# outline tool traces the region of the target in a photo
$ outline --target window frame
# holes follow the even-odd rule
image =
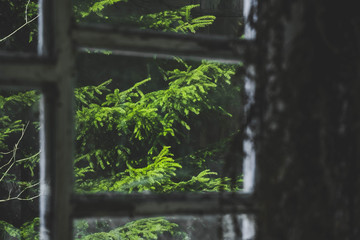
[[[246,60],[246,53],[251,48],[252,40],[239,40],[223,37],[188,35],[124,29],[102,26],[74,24],[72,20],[72,0],[39,0],[39,43],[37,55],[16,53],[0,53],[0,86],[27,87],[41,88],[42,94],[40,109],[40,143],[41,147],[40,168],[40,240],[64,240],[73,238],[72,227],[74,218],[83,217],[106,216],[139,216],[199,214],[233,214],[256,213],[252,192],[232,193],[211,193],[207,194],[191,193],[175,193],[164,196],[153,194],[148,195],[140,194],[123,195],[114,193],[91,195],[81,195],[73,194],[73,137],[74,133],[73,108],[73,95],[75,60],[75,54],[76,50],[83,47],[92,48],[104,48],[116,50],[118,54],[144,57],[155,54],[159,57],[179,56],[192,58],[217,60],[222,62],[233,63]],[[158,44],[159,40],[167,44]]]

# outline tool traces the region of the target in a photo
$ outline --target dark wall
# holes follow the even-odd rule
[[[313,239],[360,239],[359,222],[360,199],[359,194],[360,184],[359,179],[360,123],[359,119],[360,105],[360,15],[355,11],[356,7],[346,2],[324,1],[296,1],[274,0],[272,1],[259,1],[256,44],[259,50],[256,59],[257,77],[256,103],[253,109],[254,127],[256,131],[256,146],[258,177],[256,195],[259,207],[258,222],[258,239],[274,240]]]

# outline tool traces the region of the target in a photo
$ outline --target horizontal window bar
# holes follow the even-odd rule
[[[39,87],[45,83],[54,82],[55,80],[54,76],[55,74],[55,66],[51,61],[33,55],[23,54],[4,54],[0,53],[0,86],[18,86],[35,87]]]
[[[4,51],[0,51],[0,65],[1,63],[16,62],[25,62],[30,60],[39,59],[39,58],[36,53],[22,52],[16,52]]]
[[[255,209],[251,194],[233,193],[215,193],[179,194],[179,193],[163,195],[151,194],[108,194],[99,194],[77,195],[72,196],[73,214],[74,218],[113,216],[151,216],[174,215],[180,215],[227,214],[254,213]]]
[[[223,17],[227,18],[236,17],[243,17],[242,10],[236,9],[205,9],[197,10],[199,9],[195,9],[193,10],[194,16],[209,15],[213,15],[217,17]]]
[[[215,60],[223,62],[227,62],[236,63],[243,59],[247,48],[251,41],[233,38],[229,38],[222,36],[196,35],[161,32],[157,32],[148,30],[128,29],[102,25],[77,25],[73,31],[73,35],[74,39],[80,48],[93,48],[116,49],[118,54],[143,56],[156,55],[160,57],[167,57],[178,56],[192,58],[197,58]]]

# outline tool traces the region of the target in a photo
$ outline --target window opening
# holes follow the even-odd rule
[[[10,89],[0,91],[0,190],[0,210],[1,214],[0,223],[0,237],[5,240],[20,239],[35,239],[39,237],[39,198],[40,194],[39,189],[40,182],[39,177],[39,161],[40,157],[39,134],[39,103],[40,95],[38,90]]]
[[[237,215],[234,220],[229,214],[224,217],[218,215],[202,216],[169,216],[138,218],[125,217],[121,218],[101,218],[79,219],[74,222],[74,239],[79,239],[91,236],[100,238],[103,237],[119,237],[126,239],[130,237],[136,238],[135,237],[146,239],[202,239],[215,240],[222,239],[235,240],[235,229],[240,227],[234,224],[241,224],[241,215]]]
[[[199,137],[190,136],[191,129],[198,124],[197,129],[191,133],[209,140],[200,130],[213,134],[222,124],[229,126],[231,122],[225,124],[225,119],[212,122],[212,127],[206,128],[205,123],[217,115],[205,114],[211,110],[221,110],[222,114],[230,116],[225,106],[212,106],[211,99],[224,97],[220,101],[236,102],[240,105],[233,105],[236,117],[231,121],[238,126],[231,130],[233,139],[239,129],[241,110],[240,92],[242,88],[241,65],[237,61],[237,66],[223,65],[212,62],[197,62],[166,56],[171,60],[163,60],[155,58],[144,59],[116,56],[116,46],[109,50],[91,49],[91,54],[82,54],[77,67],[85,69],[78,72],[78,83],[87,83],[94,79],[96,84],[92,85],[96,98],[89,96],[98,103],[93,104],[86,102],[89,97],[83,94],[83,101],[78,103],[81,109],[78,113],[77,127],[82,131],[77,147],[78,153],[90,146],[98,145],[98,149],[87,153],[87,159],[80,155],[75,164],[84,164],[89,166],[89,171],[78,178],[78,191],[89,192],[112,191],[123,193],[140,192],[152,192],[163,193],[175,191],[217,191],[242,189],[242,183],[228,184],[235,181],[242,181],[240,169],[238,179],[224,184],[224,180],[209,175],[217,172],[205,172],[206,169],[195,175],[191,171],[204,166],[190,166],[199,156],[191,156],[195,159],[174,159],[169,150],[174,150],[179,156],[184,156],[183,152],[193,152],[188,149],[199,149]],[[241,224],[238,220],[243,218],[230,215],[221,215],[219,228],[224,232],[215,235],[220,239],[229,234],[225,231],[231,231],[238,238],[241,234]],[[105,173],[105,169],[124,168],[114,175],[111,180],[104,178],[83,180],[95,170]],[[109,139],[119,144],[108,149],[118,148],[114,157],[106,156],[104,149],[106,142],[102,134],[108,131],[116,134]],[[228,157],[218,153],[205,153],[212,156],[203,156],[201,165],[206,165],[210,158],[214,158],[218,169],[221,161]],[[140,37],[139,46],[143,44],[145,52],[151,44],[151,39],[142,43],[141,33],[134,31],[124,31],[123,34],[133,34]],[[91,47],[96,42],[80,31],[76,37]],[[236,158],[242,160],[240,154],[235,152],[240,148],[232,149],[233,162],[225,166],[235,171]],[[97,30],[101,35],[104,30],[112,34],[110,29],[85,28],[91,36]],[[193,142],[184,147],[180,143],[184,134],[187,135],[187,140]],[[91,145],[84,144],[84,136],[95,139]],[[195,118],[189,120],[188,115],[201,116],[205,112],[202,122]],[[222,225],[230,226],[235,219],[234,229],[226,230]],[[224,80],[234,92],[224,90],[226,84],[222,85]],[[108,123],[122,117],[122,124]],[[208,93],[215,89],[217,97]],[[161,207],[154,207],[154,212],[161,211]],[[136,214],[141,215],[147,211],[143,209]],[[115,39],[110,39],[106,42],[113,44]],[[159,165],[163,160],[167,168]],[[190,47],[189,56],[195,53]],[[77,213],[82,206],[77,203]],[[142,50],[136,49],[138,53],[142,56]],[[92,123],[84,125],[90,118]],[[222,142],[214,139],[209,138],[213,142]],[[81,93],[76,88],[75,95]],[[106,157],[110,159],[115,162],[106,161]],[[219,182],[211,186],[214,180]],[[173,206],[173,211],[180,211]],[[104,63],[96,65],[96,61]],[[94,138],[91,133],[99,136]],[[169,148],[166,144],[175,146]],[[116,86],[109,90],[111,85]],[[88,196],[82,199],[87,201]],[[169,204],[176,203],[170,200]],[[85,214],[87,209],[82,208]],[[227,137],[231,139],[228,131]],[[93,164],[95,159],[97,166]],[[242,168],[240,162],[238,168]],[[136,209],[140,206],[132,206]],[[219,212],[223,211],[220,206]]]
[[[154,0],[152,1],[134,0],[130,1],[109,1],[85,2],[81,0],[74,1],[74,13],[79,23],[94,24],[99,24],[124,28],[143,29],[164,32],[170,32],[184,34],[193,34],[197,33],[222,35],[240,37],[243,31],[242,16],[241,12],[242,8],[242,0],[210,1],[193,0],[171,1]]]
[[[246,75],[244,79],[244,87],[246,94],[247,102],[244,108],[245,115],[246,121],[248,121],[244,130],[245,132],[245,139],[243,140],[244,158],[244,192],[252,193],[255,189],[255,182],[256,164],[254,144],[254,133],[250,126],[251,124],[250,120],[251,116],[249,116],[250,112],[250,108],[253,103],[254,105],[254,99],[256,83],[253,81],[255,73],[253,65],[247,64]],[[251,14],[251,12],[258,2],[252,0],[244,0],[244,8],[243,10],[245,22],[244,27],[244,38],[250,40],[255,39],[256,33],[254,29],[252,28],[251,23],[256,21],[256,16],[253,11]],[[243,216],[242,226],[243,238],[246,239],[254,239],[256,230],[256,214],[249,214]]]
[[[202,145],[207,146],[207,141],[213,143],[218,142],[211,136],[220,134],[214,131],[228,120],[216,119],[211,115],[201,116],[199,104],[207,111],[216,110],[225,116],[242,115],[242,102],[236,101],[244,88],[242,81],[232,80],[244,78],[238,60],[248,42],[240,40],[243,29],[242,18],[236,11],[241,6],[240,1],[214,1],[212,5],[205,1],[182,1],[179,12],[174,6],[167,4],[169,9],[163,9],[163,1],[158,1],[148,13],[139,12],[141,21],[136,20],[134,25],[145,24],[144,28],[130,30],[77,24],[74,28],[70,27],[70,1],[58,1],[52,2],[45,0],[40,2],[42,15],[40,18],[39,59],[34,60],[20,55],[23,64],[15,57],[11,63],[4,64],[0,61],[2,84],[40,86],[44,92],[41,108],[42,117],[40,121],[42,146],[41,161],[41,231],[40,235],[42,239],[70,239],[71,223],[60,229],[59,223],[66,223],[74,217],[78,219],[97,216],[107,216],[128,217],[120,208],[131,204],[138,218],[145,214],[147,205],[151,210],[148,217],[162,216],[172,220],[190,218],[201,223],[211,218],[219,220],[218,226],[221,233],[216,236],[234,236],[239,239],[246,214],[238,214],[252,212],[251,195],[241,194],[236,190],[243,189],[241,172],[234,168],[238,156],[229,157],[222,153],[209,151],[201,154],[207,155],[201,161],[206,162],[212,157],[223,163],[221,167],[213,160],[214,172],[202,168],[198,175],[177,175],[173,172],[177,169],[184,169],[183,174],[196,170],[190,166],[177,164],[168,151],[174,148],[176,153],[184,152],[188,153]],[[161,196],[154,195],[151,191],[156,192],[151,185],[144,187],[142,179],[125,190],[144,192],[148,195],[133,195],[139,201],[133,201],[125,196],[107,195],[83,195],[79,190],[70,198],[71,184],[70,180],[71,168],[70,160],[72,149],[71,135],[72,84],[73,52],[74,46],[70,39],[75,40],[79,49],[91,50],[90,56],[114,58],[116,54],[131,55],[127,60],[136,59],[134,66],[140,67],[141,71],[134,70],[133,74],[142,75],[146,72],[147,78],[142,77],[143,82],[126,83],[124,75],[129,74],[128,67],[115,59],[117,70],[111,72],[122,81],[114,81],[117,85],[106,94],[107,83],[91,85],[79,85],[73,90],[78,106],[76,115],[88,106],[104,108],[118,107],[116,101],[109,105],[112,97],[120,97],[125,91],[125,102],[136,106],[147,97],[152,101],[156,101],[155,92],[180,90],[173,96],[180,97],[185,108],[169,99],[153,107],[150,103],[143,105],[143,111],[139,110],[137,119],[145,112],[154,114],[170,102],[179,115],[173,115],[171,121],[164,121],[166,115],[170,119],[171,112],[161,112],[159,135],[175,137],[172,139],[159,140],[154,136],[149,135],[154,139],[144,144],[153,144],[155,140],[160,142],[156,148],[150,147],[145,152],[157,152],[136,166],[136,170],[150,166],[152,161],[167,163],[170,167],[169,175],[178,177],[177,181],[167,185],[180,186],[182,182],[188,183],[189,191],[177,196],[171,195],[164,197],[164,201],[151,208],[151,199],[160,200]],[[92,173],[95,165],[91,161],[98,160],[96,168],[104,170],[111,165],[110,161],[97,152],[74,157],[78,168],[75,172],[77,180]],[[109,5],[110,1],[101,1],[87,8],[89,15],[79,5],[74,8],[75,14],[83,18],[97,16],[105,23],[107,11],[101,4]],[[137,126],[135,121],[127,137],[140,141],[145,139],[144,132],[150,126],[139,120]],[[126,165],[125,171],[118,173],[116,167],[110,170],[119,174],[121,180],[133,176],[135,160],[132,156]],[[177,133],[186,137],[189,144],[185,146],[168,148],[167,143],[181,141],[175,138]],[[110,127],[97,112],[86,117],[96,117],[92,122],[98,128]],[[229,194],[191,194],[193,182],[201,187],[195,190],[200,192],[229,190]],[[84,129],[81,137],[77,138],[76,150],[82,146],[91,150],[86,141],[80,141],[90,136],[85,134],[90,128]],[[197,61],[202,57],[226,61],[239,66]],[[154,75],[166,80],[172,84],[159,83],[162,87],[158,88],[148,78],[154,79]],[[188,87],[194,91],[187,97],[185,89],[169,89],[183,76],[178,87]],[[235,92],[231,100],[227,92],[217,97],[227,86],[235,83],[234,88],[226,89]],[[236,134],[237,127],[230,127],[223,135]],[[227,103],[233,104],[232,99],[240,105],[231,105],[238,110],[231,111],[226,108]],[[104,178],[92,186],[89,192],[105,183]],[[221,37],[198,35],[194,32],[225,35]],[[93,204],[101,205],[99,212],[91,211]],[[229,125],[238,125],[239,118],[228,121]],[[156,176],[166,177],[166,171],[155,172]],[[202,133],[204,125],[210,125],[210,131]],[[87,101],[86,97],[101,101],[97,103]],[[164,25],[169,15],[173,17],[168,25]],[[187,35],[172,35],[171,32],[188,33]],[[155,23],[151,21],[160,16],[162,21]],[[210,96],[215,85],[220,88]],[[183,130],[172,128],[174,122]],[[215,172],[222,175],[218,178],[212,178]],[[75,124],[81,124],[81,118],[76,118]],[[150,178],[145,179],[156,183],[157,178]],[[159,32],[142,31],[155,28]],[[114,201],[121,204],[117,209],[115,204],[111,205]],[[40,60],[49,57],[56,61]],[[195,139],[189,136],[189,132],[196,135]],[[220,105],[211,101],[219,99]],[[0,60],[9,58],[3,54]],[[116,11],[116,4],[110,4]],[[155,65],[158,72],[153,73]],[[111,213],[112,205],[116,211]],[[142,56],[141,60],[133,55]],[[168,59],[159,59],[165,55]],[[142,89],[146,84],[149,89]],[[112,49],[104,51],[99,48]],[[129,155],[124,147],[123,152]],[[161,10],[168,13],[162,15]],[[177,202],[181,208],[175,207]],[[206,84],[196,84],[202,81]],[[193,115],[189,121],[188,115]],[[230,155],[236,152],[232,149]],[[194,164],[189,160],[188,165]],[[242,168],[240,163],[237,168]]]
[[[27,53],[36,53],[37,47],[37,38],[38,34],[37,27],[37,21],[39,16],[38,9],[38,5],[36,0],[26,0],[22,1],[0,1],[0,51],[16,52]]]
[[[241,161],[229,162],[241,158],[241,148],[230,149],[233,144],[242,144],[234,142],[240,134],[241,114],[242,69],[240,64],[231,65],[208,61],[190,61],[176,57],[172,59],[142,58],[115,56],[109,52],[99,50],[97,53],[80,53],[78,59],[78,85],[75,89],[76,106],[76,122],[75,191],[80,193],[103,192],[135,193],[140,192],[168,193],[175,192],[204,192],[237,191],[242,189]],[[224,170],[231,167],[236,174]]]

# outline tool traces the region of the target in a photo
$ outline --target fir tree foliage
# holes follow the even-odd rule
[[[143,15],[136,21],[141,22],[145,29],[152,29],[157,30],[174,32],[183,33],[196,33],[196,30],[206,27],[212,24],[217,17],[210,15],[206,15],[193,18],[191,14],[191,10],[200,6],[199,4],[195,5],[188,5],[176,10],[166,10],[161,12]]]
[[[12,224],[0,220],[0,235],[1,239],[9,239],[34,240],[39,240],[39,234],[38,234],[40,222],[39,218],[37,217],[32,220],[25,223],[19,228],[14,227]]]
[[[231,78],[235,73],[234,67],[204,61],[195,69],[178,58],[177,60],[184,68],[167,71],[162,69],[164,79],[168,84],[167,88],[160,90],[146,92],[144,86],[152,79],[149,78],[138,82],[124,92],[116,89],[111,92],[107,87],[110,83],[110,80],[101,84],[76,90],[76,97],[80,102],[81,108],[77,112],[77,138],[82,154],[75,160],[78,175],[79,191],[115,191],[126,192],[150,190],[157,192],[168,192],[182,190],[193,191],[191,186],[201,191],[196,182],[204,187],[203,191],[217,190],[221,184],[219,179],[207,178],[218,174],[205,168],[198,172],[196,177],[181,182],[173,181],[176,177],[176,169],[182,168],[183,160],[179,158],[174,159],[166,143],[170,141],[181,144],[185,131],[191,131],[191,118],[205,111],[209,111],[230,117],[232,116],[213,100],[210,94],[218,94],[222,88],[231,87]],[[112,146],[107,143],[107,149],[101,146],[104,141],[97,141],[99,146],[89,145],[94,136],[104,136],[112,135],[117,139]],[[96,179],[89,181],[92,172],[97,172]],[[143,155],[139,157],[140,149],[149,149]],[[123,138],[132,140],[119,145]],[[102,171],[105,175],[99,182],[99,175]],[[102,101],[98,97],[107,92]],[[209,183],[213,187],[206,187],[204,183]],[[218,188],[213,184],[219,183]],[[92,103],[85,100],[87,97]],[[105,174],[111,172],[110,176]],[[91,174],[86,174],[87,170]]]
[[[162,217],[155,217],[153,218],[146,218],[133,221],[126,224],[108,232],[100,232],[86,235],[86,231],[88,226],[86,222],[82,222],[82,231],[86,236],[79,239],[82,240],[99,240],[103,239],[106,240],[110,239],[115,240],[140,240],[144,239],[151,240],[155,240],[162,236],[166,236],[172,239],[188,239],[186,233],[179,232],[178,225],[169,221]]]
[[[142,29],[149,29],[169,32],[186,33],[196,33],[197,30],[211,25],[215,21],[216,17],[212,15],[206,15],[194,17],[191,13],[192,10],[201,6],[198,4],[190,4],[177,9],[156,11],[152,13],[142,14],[140,10],[139,13],[134,13],[130,14],[124,13],[123,16],[116,16],[116,22],[121,25],[127,26],[136,26]],[[108,23],[112,23],[113,19],[105,14],[104,11],[108,7],[114,5],[119,5],[120,9],[122,4],[126,7],[126,3],[131,2],[127,0],[102,0],[91,3],[87,6],[81,6],[85,10],[79,11],[81,16],[81,17],[85,19],[89,17],[91,18],[91,14],[96,14],[97,18],[97,21]]]
[[[101,0],[93,3],[86,11],[82,11],[80,12],[82,17],[86,17],[90,14],[92,13],[96,13],[99,16],[104,18],[108,18],[107,17],[103,15],[102,11],[103,11],[105,7],[113,5],[117,3],[124,2],[128,2],[128,0]]]
[[[76,154],[74,162],[75,191],[79,193],[91,193],[110,191],[122,193],[145,192],[163,193],[182,192],[236,191],[242,187],[242,178],[238,175],[236,189],[231,186],[232,179],[220,176],[221,172],[219,167],[223,162],[221,154],[227,149],[231,134],[218,142],[182,154],[178,149],[183,145],[191,143],[191,137],[205,118],[231,119],[232,114],[227,108],[229,102],[236,100],[241,89],[239,83],[234,80],[239,67],[206,61],[196,64],[175,57],[176,64],[159,66],[160,80],[150,75],[145,79],[140,79],[126,90],[113,87],[114,81],[109,79],[97,85],[86,84],[74,90],[76,105],[75,113],[76,143]],[[35,109],[40,96],[37,91],[13,91],[0,93],[0,182],[13,183],[17,188],[28,189],[27,195],[34,195],[39,191],[33,178],[38,178],[39,146],[30,140],[23,140],[27,145],[16,151],[18,161],[9,160],[13,151],[14,139],[18,139],[21,134],[30,134],[23,129],[27,126],[33,133],[39,131],[39,124],[35,118],[24,118],[24,112],[29,112]],[[139,219],[113,229],[100,227],[98,232],[91,231],[86,220],[76,224],[75,239],[89,240],[96,239],[156,239],[163,237],[174,239],[188,239],[188,235],[180,230],[180,226],[162,217]],[[217,19],[212,15],[194,16],[191,12],[200,5],[192,4],[175,9],[165,10],[142,14],[127,14],[121,21],[125,23],[129,22],[141,28],[180,33],[194,33],[198,30],[210,26]],[[125,5],[135,0],[98,0],[79,3],[75,8],[75,13],[85,19],[90,17],[94,14],[104,21],[113,21],[104,12],[108,7]],[[14,239],[38,239],[39,218],[35,218],[18,228],[5,221],[0,221],[0,237]],[[15,173],[5,171],[7,162],[27,171],[30,177],[20,180]],[[29,17],[34,16],[36,8],[33,2],[29,4]],[[161,89],[153,89],[149,86],[154,82],[162,82]],[[113,141],[103,141],[109,138]]]

